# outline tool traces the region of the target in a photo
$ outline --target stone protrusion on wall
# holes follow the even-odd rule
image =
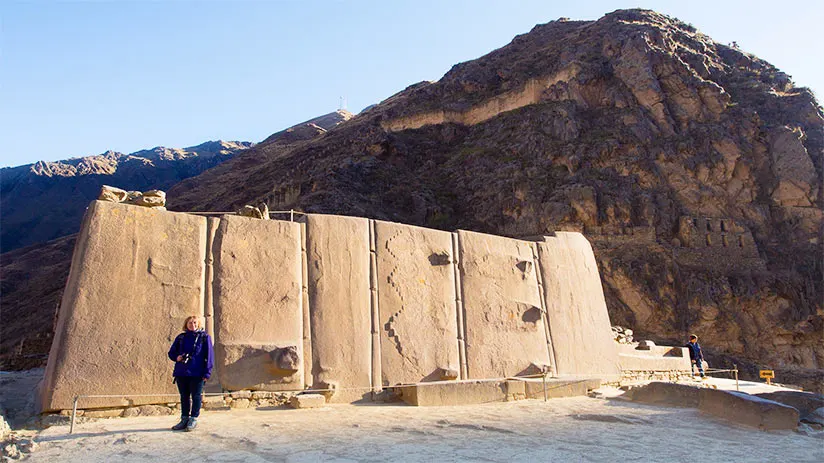
[[[389,222],[373,221],[377,267],[377,293],[380,315],[379,319],[382,381],[386,386],[424,381],[436,381],[444,379],[444,370],[456,371],[460,368],[457,320],[455,311],[456,289],[451,257],[452,251],[452,233]]]
[[[186,316],[203,315],[204,267],[206,248],[206,218],[111,202],[93,201],[89,207],[75,248],[70,275],[64,292],[39,403],[42,411],[71,409],[75,395],[122,394],[136,396],[129,398],[83,398],[79,404],[82,409],[168,402],[168,397],[135,397],[142,394],[177,394],[176,387],[172,383],[172,363],[167,358],[167,352],[172,341],[181,330]]]
[[[333,384],[337,390],[331,398],[332,402],[349,402],[370,397],[372,366],[370,268],[369,220],[360,218],[326,215],[308,214],[306,218],[307,230],[307,255],[309,299],[311,320],[312,364],[313,388]]]
[[[466,231],[458,231],[461,259],[460,268],[465,310],[467,362],[469,379],[476,379],[515,376],[530,370],[531,364],[546,365],[551,364],[547,347],[546,331],[541,313],[541,300],[534,265],[524,265],[523,262],[532,262],[532,250],[530,242]]]
[[[303,338],[302,256],[299,224],[292,222],[254,219],[246,217],[226,215],[221,218],[214,241],[215,268],[213,281],[217,339],[216,344],[216,363],[222,387],[229,390],[248,389],[274,391],[299,389],[303,387],[303,368],[284,370],[273,361],[272,353],[290,346],[294,347],[296,355],[302,359]]]
[[[547,307],[547,314],[558,375],[583,375],[598,376],[604,379],[617,379],[620,374],[618,354],[614,341],[596,260],[590,244],[582,234],[571,232],[556,232],[555,236],[547,237],[537,245]]]

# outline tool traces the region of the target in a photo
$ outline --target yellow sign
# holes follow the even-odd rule
[[[767,383],[767,384],[771,384],[771,379],[775,377],[774,371],[772,370],[760,370],[759,373],[760,378],[765,378]]]

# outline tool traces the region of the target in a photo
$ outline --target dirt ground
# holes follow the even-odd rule
[[[39,446],[28,461],[141,462],[222,461],[241,462],[466,461],[767,461],[824,462],[824,440],[793,432],[764,432],[734,425],[702,415],[697,410],[646,406],[623,401],[580,397],[542,401],[536,400],[457,407],[365,406],[340,405],[308,410],[239,410],[203,413],[199,428],[191,433],[169,431],[175,417],[144,417],[102,420],[78,425],[71,436],[66,425],[47,428],[36,437]]]
[[[649,406],[623,401],[617,388],[601,388],[599,398],[584,397],[449,407],[415,407],[403,405],[333,405],[318,409],[298,410],[279,408],[202,412],[199,429],[190,433],[168,430],[178,420],[172,416],[102,419],[77,424],[72,435],[67,424],[27,433],[36,443],[32,452],[24,455],[27,462],[179,462],[212,461],[244,462],[467,461],[702,461],[767,461],[824,462],[824,439],[797,432],[765,432],[729,423],[691,409]],[[3,383],[4,402],[9,403],[9,385],[27,386],[34,374]],[[742,391],[761,392],[766,386],[742,382]],[[19,390],[13,403],[27,408],[26,392]],[[720,388],[734,388],[732,381],[710,380],[710,384]]]

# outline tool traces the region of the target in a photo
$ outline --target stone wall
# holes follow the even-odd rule
[[[172,365],[165,353],[188,314],[206,316],[206,326],[215,341],[216,369],[212,384],[226,391],[298,391],[306,388],[323,389],[329,400],[339,402],[371,400],[382,388],[427,381],[483,379],[535,374],[597,376],[607,379],[617,375],[617,357],[593,252],[583,235],[568,232],[527,241],[464,231],[452,233],[362,218],[309,214],[299,223],[230,216],[211,219],[120,204],[95,202],[90,206],[76,249],[41,396],[43,411],[68,409],[78,394],[171,394],[163,397],[83,398],[79,408],[121,407],[173,402]]]
[[[675,240],[674,257],[679,264],[693,267],[710,268],[722,271],[747,269],[753,271],[766,270],[766,264],[760,256],[752,234],[748,228],[729,218],[713,218],[689,216],[682,216],[679,221],[678,235]]]
[[[745,258],[758,258],[758,251],[751,233],[749,229],[731,219],[682,216],[679,221],[678,239],[680,246],[693,249],[703,249],[712,248],[714,253],[722,253],[732,256],[739,256]]]

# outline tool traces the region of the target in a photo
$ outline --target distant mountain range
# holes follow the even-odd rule
[[[181,181],[198,175],[247,151],[254,143],[242,141],[225,141],[219,140],[185,148],[157,147],[128,154],[112,151],[101,154],[52,162],[40,161],[32,164],[0,169],[0,252],[7,252],[24,246],[47,241],[77,232],[86,206],[99,195],[101,185],[106,184],[129,190],[142,191],[152,189],[168,190]],[[264,145],[283,145],[311,138],[352,117],[351,113],[341,110],[318,117],[273,134],[260,144]]]
[[[77,232],[84,211],[89,202],[97,197],[103,183],[131,190],[166,189],[184,179],[197,175],[251,147],[253,143],[230,141],[210,141],[199,145],[182,149],[159,147],[127,154],[111,151],[102,154],[53,162],[40,161],[32,164],[0,170],[0,248],[5,252],[24,246],[46,241]]]

